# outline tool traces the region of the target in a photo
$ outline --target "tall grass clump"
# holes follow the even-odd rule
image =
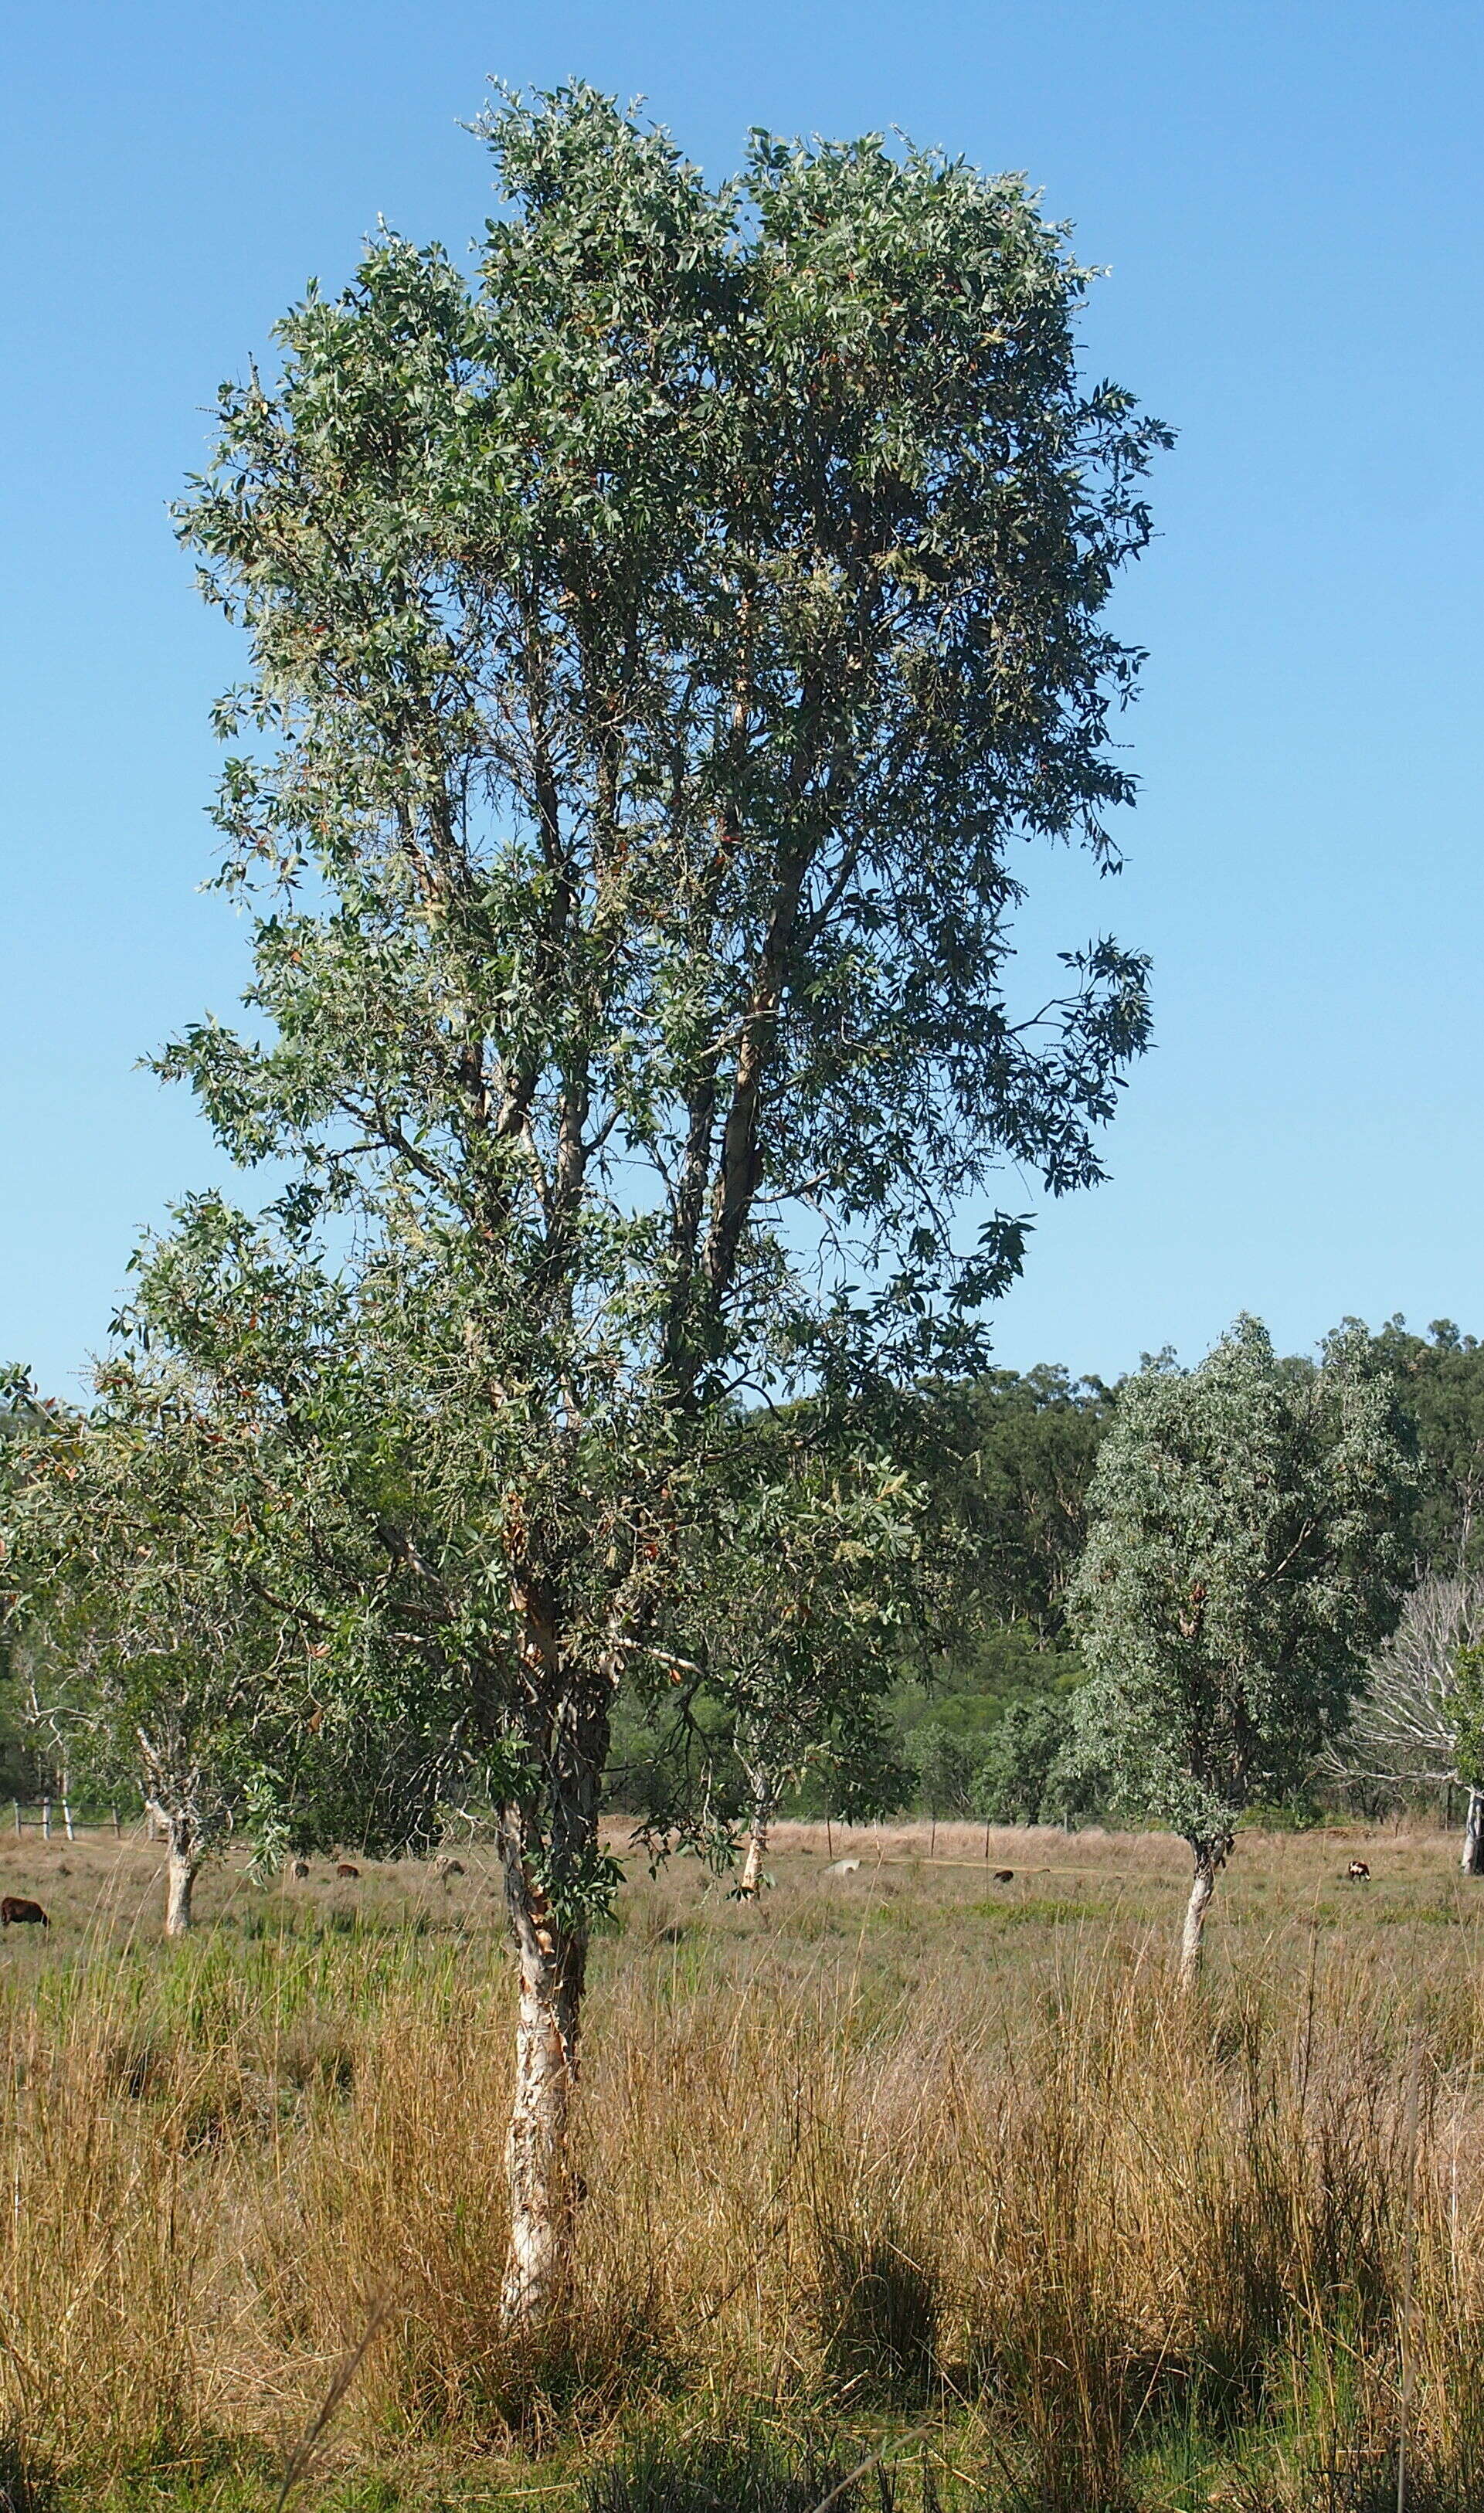
[[[1278,1931],[1198,2001],[1173,2002],[1158,1941],[1126,1927],[1016,1945],[1013,1959],[975,1967],[952,1933],[906,1970],[870,1946],[735,1923],[665,1928],[640,1895],[630,1926],[601,1948],[581,2123],[582,2201],[564,2297],[541,2335],[515,2354],[499,2328],[511,1977],[493,1938],[280,1932],[204,1937],[166,1957],[135,1948],[0,1975],[0,2437],[24,2438],[25,2469],[84,2492],[111,2472],[261,2457],[302,2424],[377,2308],[384,2317],[337,2421],[334,2449],[375,2460],[402,2445],[443,2456],[627,2432],[632,2442],[593,2477],[589,2513],[634,2513],[709,2496],[745,2513],[809,2513],[787,2491],[819,2470],[774,2431],[881,2434],[952,2424],[956,2468],[976,2471],[974,2513],[1223,2500],[1250,2513],[1365,2513],[1394,2488],[1406,2352],[1411,2513],[1464,2513],[1484,2498],[1484,1974],[1456,1938],[1388,1972]],[[692,2435],[667,2478],[658,2436]]]

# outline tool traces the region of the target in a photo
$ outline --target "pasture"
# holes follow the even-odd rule
[[[583,2183],[569,2304],[540,2349],[513,2360],[497,2328],[512,1985],[492,1855],[460,1845],[461,1878],[409,1862],[261,1886],[235,1860],[202,1877],[194,1937],[162,1943],[160,1854],[132,1839],[0,1845],[0,1892],[42,1900],[53,1927],[9,1930],[0,1952],[4,2208],[0,2223],[0,2410],[12,2504],[266,2507],[345,2350],[381,2320],[296,2503],[368,2512],[516,2502],[658,2513],[721,2501],[714,2474],[697,2496],[621,2458],[640,2439],[748,2435],[830,2474],[884,2447],[854,2497],[871,2508],[1367,2508],[1396,2501],[1396,2436],[1408,2424],[1412,2513],[1476,2506],[1484,2480],[1484,2416],[1475,2373],[1484,2327],[1484,1887],[1458,1877],[1455,1841],[1424,1830],[1241,1837],[1213,1914],[1206,1987],[1182,2011],[1169,1988],[1188,1860],[1170,1838],[995,1831],[925,1823],[858,1833],[783,1826],[757,1910],[685,1860],[652,1880],[634,1857],[612,1930],[595,1946],[581,2134]]]

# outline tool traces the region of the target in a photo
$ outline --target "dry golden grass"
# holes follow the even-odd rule
[[[1476,2503],[1484,2473],[1473,2372],[1484,2333],[1484,1888],[1460,1881],[1439,1835],[1244,1836],[1215,1910],[1207,1989],[1182,2013],[1169,1984],[1185,1861],[1169,1839],[994,1833],[922,1825],[862,1834],[785,1827],[762,1909],[744,1909],[687,1862],[651,1882],[638,1862],[595,1965],[582,2120],[583,2208],[568,2309],[536,2357],[513,2362],[496,2325],[511,1990],[489,1857],[474,1849],[450,1886],[414,1866],[261,1890],[234,1864],[204,1883],[199,1935],[180,1949],[158,1942],[156,1854],[110,1840],[0,1850],[0,1889],[38,1893],[54,1915],[52,1935],[10,1933],[0,1962],[0,2424],[87,2492],[110,2469],[254,2459],[302,2423],[377,2296],[391,2307],[337,2429],[341,2455],[462,2463],[520,2435],[527,2451],[605,2432],[624,2416],[820,2409],[843,2419],[956,2422],[984,2504],[1118,2505],[1369,2506],[1393,2480],[1406,2283],[1413,2276],[1415,2506]],[[1362,1843],[1374,1882],[1349,1886],[1345,1865]]]

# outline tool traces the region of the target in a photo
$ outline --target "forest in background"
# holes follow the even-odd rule
[[[1120,1382],[1073,1375],[1063,1364],[1042,1363],[1027,1371],[994,1370],[952,1395],[953,1430],[945,1431],[939,1472],[943,1517],[973,1535],[974,1599],[935,1655],[918,1655],[890,1698],[891,1757],[882,1762],[872,1813],[916,1813],[947,1821],[977,1816],[1003,1822],[1091,1818],[1097,1804],[1067,1807],[1047,1790],[1063,1735],[1062,1715],[1084,1671],[1065,1619],[1066,1591],[1087,1538],[1087,1495],[1103,1437],[1115,1416]],[[1417,1578],[1462,1576],[1484,1569],[1484,1343],[1447,1319],[1415,1333],[1398,1314],[1368,1337],[1373,1357],[1394,1377],[1415,1442],[1418,1482],[1407,1540]],[[656,1731],[645,1719],[631,1714],[618,1730],[610,1803],[617,1813],[645,1813]],[[1264,1822],[1318,1820],[1338,1784],[1317,1781],[1300,1800],[1262,1810]],[[808,1818],[854,1811],[830,1800],[828,1783],[813,1775],[789,1797],[788,1813]],[[1408,1792],[1372,1788],[1360,1806],[1349,1783],[1343,1812],[1386,1813]],[[973,1434],[964,1455],[964,1405]],[[1439,1811],[1452,1817],[1446,1790]]]

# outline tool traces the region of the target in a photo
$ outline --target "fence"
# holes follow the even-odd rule
[[[74,1817],[69,1799],[42,1797],[34,1814],[27,1812],[20,1800],[13,1800],[13,1819],[16,1838],[20,1839],[25,1828],[39,1828],[43,1841],[51,1841],[54,1828],[54,1809],[59,1809],[65,1839],[71,1843],[81,1834],[110,1831],[115,1839],[121,1839],[122,1829],[119,1815],[111,1809],[106,1819],[91,1820]]]

